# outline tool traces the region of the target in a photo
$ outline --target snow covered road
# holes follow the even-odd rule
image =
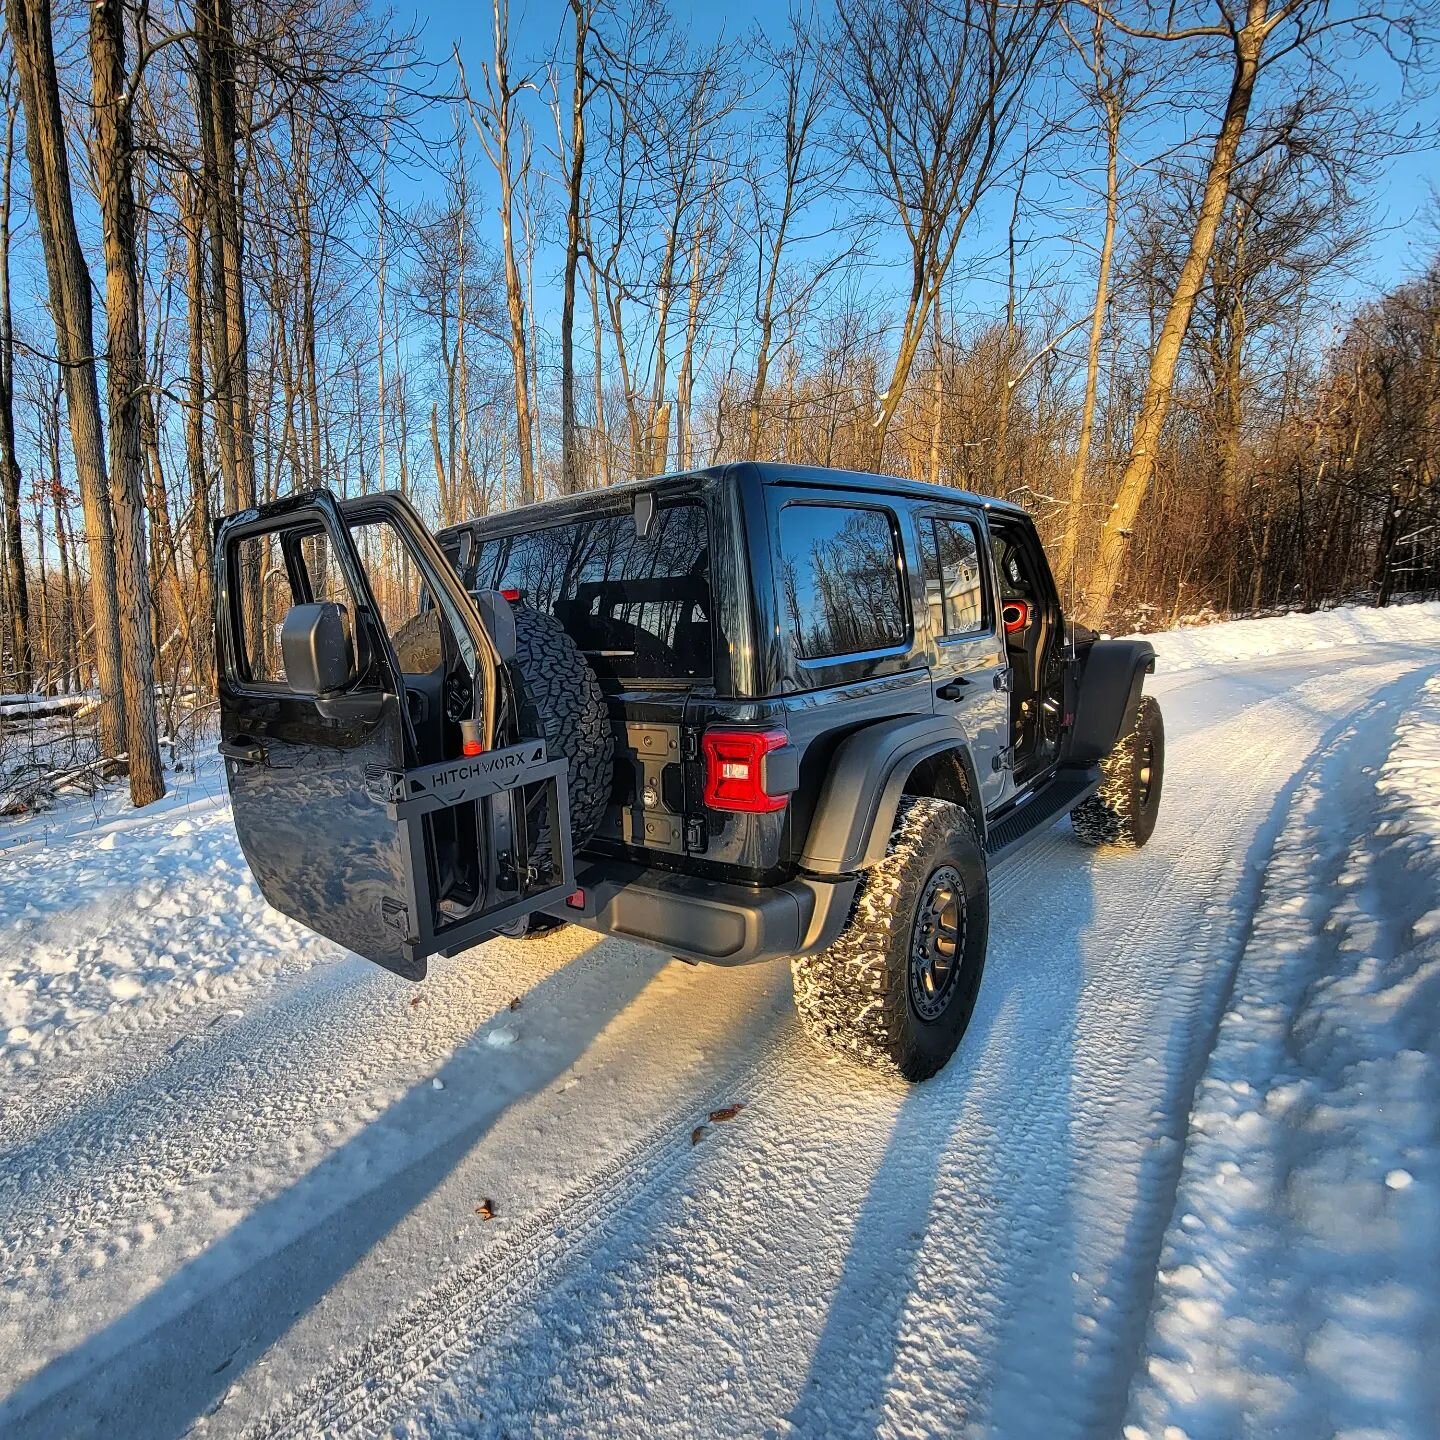
[[[1224,663],[1194,644],[1152,683],[1166,713],[1169,767],[1160,826],[1143,852],[1086,851],[1061,829],[995,872],[992,949],[975,1022],[947,1072],[912,1090],[814,1053],[791,1018],[786,968],[694,969],[573,929],[539,943],[496,942],[434,967],[419,991],[311,937],[264,907],[248,876],[208,769],[156,812],[65,813],[0,831],[0,1435],[1116,1435],[1314,1434],[1367,1422],[1395,1435],[1440,1429],[1440,1393],[1422,1358],[1439,1352],[1440,1040],[1436,766],[1440,735],[1440,616],[1410,620],[1410,638]],[[1367,1239],[1336,1253],[1352,1210]],[[1340,1214],[1319,1192],[1342,1184]],[[1325,1293],[1301,1314],[1312,1277]]]

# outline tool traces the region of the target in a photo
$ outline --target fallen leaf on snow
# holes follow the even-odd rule
[[[475,1213],[484,1221],[488,1221],[494,1218],[495,1212],[494,1206],[492,1200],[488,1197],[483,1199],[475,1209]]]
[[[709,1120],[713,1122],[727,1122],[737,1117],[740,1112],[745,1108],[745,1102],[737,1102],[710,1112]]]
[[[698,1126],[692,1131],[691,1138],[692,1147],[698,1144],[707,1132],[707,1127],[703,1124]]]
[[[410,1008],[415,1009],[419,1007],[424,997],[420,994],[416,994],[410,998],[408,1003]]]
[[[511,999],[508,1007],[511,1012],[515,1011],[520,1008],[522,1003],[521,998],[517,996]]]

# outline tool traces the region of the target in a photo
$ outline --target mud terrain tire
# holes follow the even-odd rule
[[[1133,725],[1101,764],[1102,785],[1095,794],[1071,810],[1070,816],[1075,836],[1084,843],[1095,846],[1110,844],[1139,848],[1149,840],[1156,823],[1163,785],[1165,736],[1162,713],[1154,697],[1143,695]]]
[[[544,736],[550,757],[564,757],[569,763],[569,806],[573,846],[578,851],[593,835],[609,802],[612,788],[613,742],[605,699],[593,670],[557,619],[525,605],[515,605],[516,643],[515,665],[523,692],[520,721],[521,734]]]
[[[523,735],[544,737],[550,758],[563,757],[569,762],[569,804],[573,847],[578,850],[593,834],[609,802],[612,787],[613,743],[605,700],[594,671],[556,618],[524,605],[515,605],[516,647],[513,670],[521,696],[520,730]],[[403,673],[429,674],[442,662],[437,613],[432,609],[409,618],[395,633],[392,642]]]
[[[796,1007],[807,1032],[822,1045],[914,1082],[931,1077],[949,1060],[970,1021],[978,993],[988,941],[988,880],[985,854],[970,816],[963,807],[931,797],[903,797],[886,857],[863,875],[847,926],[829,950],[791,960]]]

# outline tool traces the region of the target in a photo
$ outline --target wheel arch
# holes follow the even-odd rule
[[[1145,675],[1155,672],[1155,651],[1150,642],[1142,640],[1098,640],[1090,647],[1080,681],[1075,718],[1066,760],[1076,764],[1093,764],[1104,759],[1133,724],[1140,702]]]
[[[966,732],[954,715],[907,716],[868,726],[845,739],[836,751],[799,861],[803,868],[819,874],[844,874],[875,865],[885,854],[903,795],[926,795],[964,805],[983,844],[985,819],[977,773]]]

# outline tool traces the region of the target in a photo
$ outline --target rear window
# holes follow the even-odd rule
[[[878,509],[825,504],[791,503],[780,510],[780,582],[783,608],[803,659],[820,659],[895,647],[907,639],[907,628],[895,531],[889,512]]]
[[[559,618],[601,677],[622,680],[691,680],[712,677],[712,612],[708,526],[702,505],[688,502],[658,507],[647,538],[639,539],[631,512],[595,516],[514,535],[480,539],[470,582],[473,588],[520,589],[526,602]]]

